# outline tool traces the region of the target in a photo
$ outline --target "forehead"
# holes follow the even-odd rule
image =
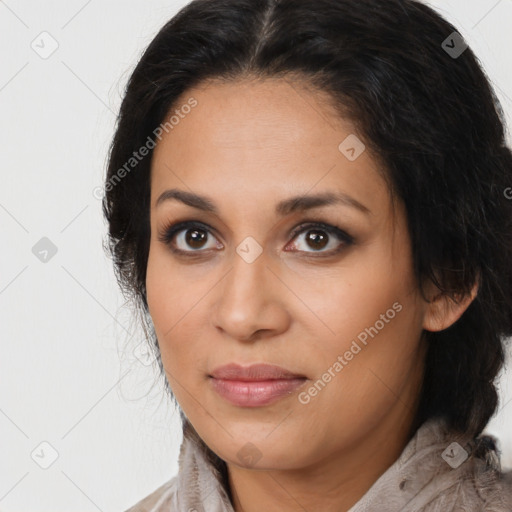
[[[235,152],[256,152],[265,149],[270,156],[289,150],[291,145],[296,152],[300,153],[302,149],[301,143],[320,145],[324,151],[335,142],[342,131],[354,132],[350,123],[335,115],[333,109],[329,112],[324,95],[314,94],[303,85],[282,79],[268,79],[266,80],[244,80],[233,82],[210,81],[187,91],[177,100],[170,114],[181,109],[192,97],[198,103],[190,112],[182,117],[164,137],[159,146],[172,146],[177,157],[186,152],[192,140],[198,143],[193,154],[187,154],[186,157],[201,157],[203,147],[209,152],[216,149]]]
[[[174,114],[176,122],[170,130],[164,133],[154,152],[152,163],[151,189],[152,200],[166,188],[177,186],[208,195],[217,193],[225,197],[236,192],[242,204],[249,195],[262,201],[271,189],[273,195],[284,196],[329,190],[349,192],[360,197],[381,193],[385,185],[378,171],[378,164],[366,150],[355,160],[349,160],[340,149],[340,144],[351,136],[360,139],[352,122],[341,117],[328,102],[327,96],[299,83],[278,79],[225,82],[212,81],[188,90],[180,97],[167,117]],[[192,100],[196,102],[194,108],[181,108]]]

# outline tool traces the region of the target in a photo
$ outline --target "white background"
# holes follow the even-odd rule
[[[124,85],[140,54],[160,28],[185,2],[154,0],[74,0],[30,1],[9,0],[0,3],[0,174],[0,223],[2,246],[0,253],[0,508],[3,512],[76,511],[123,511],[175,475],[181,435],[176,411],[166,402],[156,370],[139,362],[132,352],[142,338],[114,280],[112,266],[101,248],[105,230],[99,202],[93,195],[94,188],[102,185],[108,148]],[[445,0],[430,3],[455,24],[480,58],[510,119],[512,112],[512,62],[509,51],[512,46],[512,0]],[[512,401],[500,411],[485,430],[501,438],[504,466],[512,468]],[[46,30],[60,45],[51,56],[44,60],[30,47],[33,40],[42,47],[39,34]],[[32,252],[32,248],[42,237],[50,238],[58,252],[44,264]],[[51,444],[60,456],[46,471],[30,458],[34,448],[42,461],[51,456],[51,449],[38,447],[43,440]],[[512,399],[511,369],[500,380],[502,405]],[[51,48],[51,39],[46,39],[45,48]]]

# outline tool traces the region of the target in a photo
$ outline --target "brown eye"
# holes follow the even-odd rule
[[[200,249],[203,245],[208,236],[204,230],[200,229],[194,229],[189,229],[185,231],[185,235],[184,239],[186,244],[191,247],[196,249]]]
[[[346,247],[354,243],[354,239],[338,227],[320,222],[314,222],[307,225],[302,225],[294,231],[292,240],[299,240],[292,243],[293,251],[311,254],[317,253],[328,256],[339,252]],[[158,239],[170,247],[173,252],[184,255],[193,256],[200,255],[210,249],[223,249],[222,244],[214,237],[210,228],[195,222],[181,222],[174,225],[169,226],[160,233]]]
[[[293,243],[293,247],[299,252],[309,253],[311,254],[316,252],[327,255],[337,253],[346,246],[350,245],[355,241],[352,237],[337,227],[322,223],[317,222],[315,223],[301,226],[293,232],[294,240],[299,240]]]
[[[328,241],[328,235],[324,232],[320,230],[309,230],[306,234],[305,240],[307,244],[311,247],[316,250],[321,250],[327,245]]]
[[[222,248],[222,245],[215,243],[215,239],[208,228],[201,225],[188,222],[182,222],[164,229],[159,238],[160,241],[171,247],[172,250],[181,253],[191,253],[205,251],[209,249]],[[213,240],[208,247],[209,238]]]

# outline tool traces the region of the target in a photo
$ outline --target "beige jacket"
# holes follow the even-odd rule
[[[443,419],[430,419],[421,426],[406,446],[397,460],[383,473],[366,493],[348,512],[512,512],[512,472],[502,473],[494,438],[490,436],[480,436],[475,440],[455,436],[450,434]],[[222,476],[208,457],[202,442],[186,422],[183,440],[180,450],[178,475],[125,512],[234,512],[224,486]]]

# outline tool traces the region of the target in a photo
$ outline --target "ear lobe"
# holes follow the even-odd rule
[[[436,288],[438,292],[427,304],[423,322],[423,329],[429,331],[435,332],[444,330],[451,326],[460,318],[475,298],[478,292],[478,282],[475,282],[470,294],[450,296],[442,293]]]

